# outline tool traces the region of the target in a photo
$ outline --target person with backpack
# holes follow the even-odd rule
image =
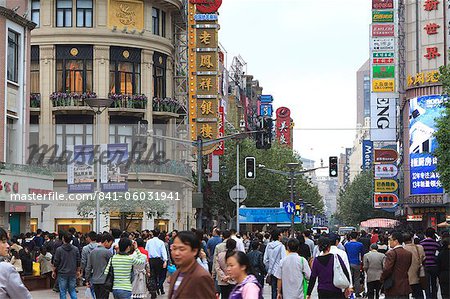
[[[14,299],[18,298],[23,299],[32,299],[31,293],[27,290],[14,266],[6,261],[9,256],[9,252],[8,233],[4,229],[0,227],[0,298],[8,299],[9,298]]]
[[[250,261],[250,264],[254,274],[263,289],[264,286],[264,278],[267,273],[263,260],[263,253],[259,250],[260,242],[256,239],[251,242],[250,247],[250,251],[247,255]]]
[[[309,280],[311,274],[311,270],[306,259],[298,255],[298,251],[300,243],[296,238],[292,238],[287,241],[287,246],[289,254],[281,260],[279,267],[276,270],[274,276],[278,278],[277,293],[277,298],[279,299],[283,298],[296,299],[304,299],[305,296],[303,286],[304,279]]]

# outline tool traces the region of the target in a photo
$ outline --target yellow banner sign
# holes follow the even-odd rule
[[[372,92],[394,92],[395,90],[395,79],[373,79],[372,82]]]
[[[135,29],[141,31],[144,27],[144,5],[143,1],[133,0],[109,0],[108,15],[108,24],[110,29],[115,27],[120,30],[126,27],[129,31]]]
[[[398,184],[395,180],[387,179],[384,179],[380,180],[375,180],[375,192],[395,192],[398,188]]]

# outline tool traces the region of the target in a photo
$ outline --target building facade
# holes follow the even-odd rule
[[[12,235],[16,235],[20,232],[29,231],[37,226],[37,220],[30,218],[31,210],[40,205],[20,201],[14,197],[34,193],[50,192],[52,188],[52,177],[50,172],[40,168],[26,166],[27,147],[28,143],[29,103],[30,90],[29,85],[30,55],[30,35],[36,24],[27,17],[29,9],[29,0],[1,0],[0,5],[0,39],[4,41],[0,45],[0,59],[4,67],[0,73],[0,123],[0,226],[10,231]]]
[[[432,155],[437,144],[433,134],[436,128],[434,119],[440,115],[440,104],[443,100],[442,95],[442,87],[438,81],[439,67],[448,64],[448,24],[449,10],[447,1],[407,1],[406,8],[404,29],[406,38],[406,80],[405,84],[406,95],[400,102],[401,120],[400,149],[402,157],[402,164],[404,196],[403,205],[398,214],[412,226],[419,228],[436,227],[437,223],[442,222],[450,217],[448,198],[440,184],[436,168],[437,159]]]
[[[183,147],[179,143],[162,138],[152,138],[149,134],[186,139],[186,126],[182,123],[186,112],[185,104],[174,98],[174,69],[175,61],[174,24],[181,13],[182,0],[48,0],[44,1],[32,0],[31,18],[38,24],[31,37],[30,98],[30,146],[53,146],[57,149],[46,153],[44,161],[49,161],[53,152],[58,157],[64,155],[64,150],[76,145],[109,144],[128,144],[129,162],[128,189],[131,194],[147,193],[146,201],[151,192],[177,195],[179,200],[166,200],[167,211],[160,215],[144,212],[141,207],[127,213],[127,230],[160,228],[162,230],[185,229],[193,224],[191,166],[188,161],[192,149]],[[81,219],[77,211],[79,201],[51,203],[47,208],[35,212],[44,229],[54,231],[71,226],[83,232],[94,229],[94,216]],[[55,174],[54,191],[67,195],[67,163],[48,163]],[[101,214],[101,229],[123,227],[123,211],[118,207]],[[112,103],[97,118],[88,103],[90,98],[111,99]],[[155,163],[158,153],[162,153],[165,160],[161,163]],[[31,155],[30,160],[35,163],[36,157]],[[141,147],[140,143],[147,143],[148,147]]]
[[[371,90],[370,67],[370,63],[368,59],[360,68],[356,73],[357,85],[357,100],[356,104],[357,110],[357,124],[360,124],[362,127],[365,123],[365,119],[370,116],[370,96]]]

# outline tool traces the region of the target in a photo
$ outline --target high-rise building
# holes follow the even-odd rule
[[[357,111],[357,123],[364,127],[365,123],[365,119],[370,116],[370,95],[371,91],[370,70],[370,62],[368,59],[360,68],[356,73],[357,81],[357,99],[356,103]]]

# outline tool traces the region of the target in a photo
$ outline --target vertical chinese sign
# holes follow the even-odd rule
[[[281,107],[276,110],[276,138],[280,145],[283,145],[292,146],[291,141],[291,124],[290,109],[289,109],[285,107]]]
[[[188,32],[189,36],[189,104],[189,119],[191,138],[194,140],[200,137],[204,140],[213,139],[219,137],[219,65],[218,42],[218,31],[219,27],[217,15],[217,10],[220,6],[222,1],[218,0],[213,1],[207,0],[189,0]],[[210,154],[216,149],[217,145],[204,148],[204,154]]]

